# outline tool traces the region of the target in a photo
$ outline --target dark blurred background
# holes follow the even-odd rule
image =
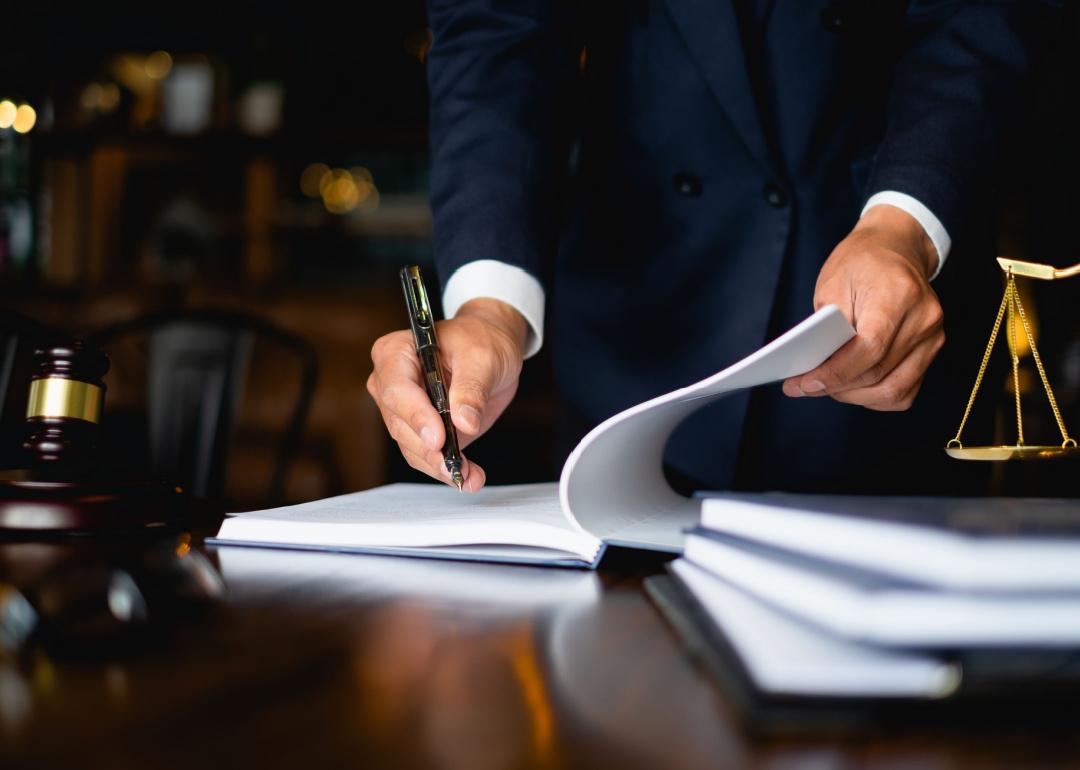
[[[395,270],[408,261],[427,266],[432,287],[424,58],[431,39],[420,0],[380,2],[81,4],[9,1],[0,8],[0,290],[3,306],[65,331],[84,333],[155,311],[215,308],[256,316],[310,344],[318,360],[319,378],[302,436],[274,501],[308,499],[416,476],[392,449],[364,388],[373,339],[405,324]],[[1002,163],[998,227],[999,253],[1062,265],[1080,262],[1080,144],[1077,97],[1080,92],[1080,24],[1075,3],[1046,26],[1037,66]],[[235,506],[263,503],[301,373],[269,346],[249,353],[227,436],[229,462],[223,492]],[[493,481],[504,483],[557,477],[552,438],[558,414],[545,355],[528,363],[521,395],[500,427],[472,451]],[[1071,282],[1033,286],[1024,297],[1036,322],[1039,343],[1068,422],[1080,431],[1080,278]],[[144,343],[109,349],[113,364],[106,403],[112,448],[136,460],[145,453],[146,391],[153,378]],[[1025,384],[1032,438],[1056,435],[1036,378]],[[980,406],[1001,411],[999,440],[1011,441],[1004,378],[994,377]],[[971,304],[991,322],[999,296]],[[942,426],[943,443],[956,427]]]

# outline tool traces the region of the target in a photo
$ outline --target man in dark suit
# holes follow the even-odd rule
[[[489,429],[513,397],[523,360],[551,341],[563,401],[583,429],[629,405],[699,379],[737,360],[824,304],[838,304],[858,335],[818,369],[773,388],[732,397],[698,414],[675,434],[665,456],[674,476],[704,487],[934,491],[953,477],[937,464],[971,378],[992,307],[969,302],[981,279],[996,280],[986,218],[998,139],[1026,68],[1033,1],[630,0],[589,6],[551,0],[431,0],[429,72],[435,248],[447,318],[438,329],[451,384],[451,414],[465,444]],[[407,331],[377,341],[368,387],[410,465],[444,481],[441,425],[425,394]],[[477,490],[486,481],[481,467],[466,466],[466,489]]]

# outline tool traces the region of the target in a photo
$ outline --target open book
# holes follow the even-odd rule
[[[747,358],[704,380],[631,407],[601,423],[583,438],[567,459],[558,484],[490,486],[475,494],[463,495],[447,486],[431,484],[398,484],[299,505],[233,515],[226,519],[213,543],[273,547],[404,554],[440,558],[539,563],[595,567],[607,543],[679,553],[687,529],[697,524],[701,502],[678,494],[669,487],[662,470],[663,450],[673,430],[696,410],[738,390],[774,382],[812,370],[854,336],[854,331],[836,306],[828,306]]]

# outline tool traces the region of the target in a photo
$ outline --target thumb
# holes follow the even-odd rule
[[[481,359],[475,358],[454,362],[448,395],[452,420],[459,430],[470,435],[475,435],[481,432],[484,412],[490,396],[498,378],[498,370],[486,356]]]
[[[837,306],[850,324],[855,327],[855,311],[857,302],[856,289],[852,281],[835,278],[816,287],[813,303],[815,312],[828,305],[833,305]]]

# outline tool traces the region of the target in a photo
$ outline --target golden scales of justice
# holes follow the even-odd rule
[[[1022,304],[1016,281],[1017,276],[1042,280],[1054,280],[1080,276],[1080,264],[1061,269],[1046,265],[998,257],[998,262],[1007,277],[1005,290],[979,370],[956,435],[946,445],[946,453],[954,459],[992,461],[1019,459],[1048,459],[1080,455],[1076,440],[1069,435],[1037,349],[1032,331]],[[980,387],[1003,320],[1007,314],[1008,345],[1011,358],[1017,429],[1017,440],[1015,445],[965,447],[961,441],[961,436]],[[1018,317],[1062,439],[1060,445],[1029,445],[1025,443],[1021,405],[1021,392],[1019,370],[1020,359],[1016,338],[1017,330],[1015,321]]]

